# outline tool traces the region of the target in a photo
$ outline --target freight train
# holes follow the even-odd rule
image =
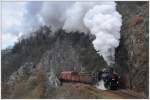
[[[107,68],[105,68],[101,71],[99,71],[93,74],[85,73],[80,73],[73,71],[62,71],[59,76],[60,77],[58,77],[62,84],[62,82],[76,82],[85,83],[93,85],[98,83],[101,80],[105,81],[104,82],[104,86],[108,89],[112,90],[120,88],[119,87],[119,78],[120,78],[118,74],[113,71],[113,68],[109,67]]]

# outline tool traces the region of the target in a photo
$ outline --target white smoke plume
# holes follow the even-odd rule
[[[99,54],[103,56],[104,60],[106,61],[108,65],[114,64],[115,58],[115,48],[119,46],[120,32],[120,30],[122,23],[121,15],[116,11],[116,4],[114,3],[110,3],[112,4],[108,4],[98,5],[94,6],[94,8],[89,10],[86,14],[84,18],[84,23],[85,25],[91,32],[93,34],[97,37],[96,38],[93,42],[94,47],[98,52]]]
[[[24,20],[22,21],[22,25],[24,25],[24,30],[31,30],[35,29],[40,26],[45,25],[50,26],[53,32],[61,28],[68,32],[73,32],[77,31],[87,33],[91,32],[90,33],[94,35],[95,35],[96,39],[93,41],[93,45],[98,54],[102,56],[107,63],[109,65],[113,64],[115,60],[115,48],[119,46],[120,32],[120,30],[122,23],[121,15],[117,12],[116,7],[116,3],[114,2],[30,2],[26,4],[26,12],[24,15]]]
[[[83,19],[85,15],[88,11],[90,9],[95,5],[93,2],[88,2],[90,3],[84,2],[76,2],[68,11],[67,9],[65,22],[63,28],[63,29],[67,31],[68,32],[73,32],[77,31],[87,33],[89,30],[88,29],[84,24],[84,23]]]
[[[53,32],[58,30],[58,29],[62,28],[64,24],[67,17],[66,13],[74,3],[72,2],[45,2],[43,3],[43,7],[40,12],[41,13],[39,13],[41,17],[44,24],[50,26]]]

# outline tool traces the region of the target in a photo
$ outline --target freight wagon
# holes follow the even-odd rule
[[[59,80],[62,82],[76,82],[87,83],[92,84],[94,80],[94,78],[91,74],[83,73],[79,73],[72,71],[65,71],[61,72],[59,76]]]

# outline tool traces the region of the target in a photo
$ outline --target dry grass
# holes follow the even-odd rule
[[[45,92],[47,84],[47,77],[43,69],[40,69],[38,70],[36,75],[38,84],[36,88],[32,91],[32,93],[31,97],[34,98],[44,98],[45,96]]]
[[[1,88],[1,95],[3,99],[8,98],[8,97],[10,94],[10,93],[9,89],[7,85],[2,83]]]
[[[101,96],[100,93],[99,95],[97,91],[93,91],[96,89],[95,88],[85,84],[71,83],[64,83],[63,85],[58,88],[52,89],[51,90],[50,92],[49,90],[49,97],[47,98],[60,99],[64,99],[62,98],[69,99],[92,99],[99,98],[100,100]],[[91,90],[88,89],[90,88]]]
[[[44,98],[44,94],[45,88],[44,89],[43,85],[39,84],[32,92],[31,95],[32,93],[31,98]]]
[[[15,99],[22,98],[30,98],[30,99],[34,98],[38,99],[36,98],[45,98],[45,92],[47,84],[47,78],[45,73],[44,70],[40,69],[42,70],[39,70],[37,71],[35,80],[26,80],[16,81],[16,83],[14,87],[14,90],[12,90],[10,96],[11,94],[11,98],[17,98]],[[8,91],[3,91],[3,93],[7,92]]]
[[[24,81],[20,82],[16,82],[15,87],[11,94],[12,94],[12,98],[21,98],[25,96],[28,92],[26,82]]]

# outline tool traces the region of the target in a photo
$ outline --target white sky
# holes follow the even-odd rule
[[[21,23],[23,19],[23,15],[24,15],[26,11],[25,6],[26,2],[2,2],[2,49],[3,49],[9,46],[13,46],[14,44],[17,40],[20,35],[19,35],[22,29],[22,27]]]

